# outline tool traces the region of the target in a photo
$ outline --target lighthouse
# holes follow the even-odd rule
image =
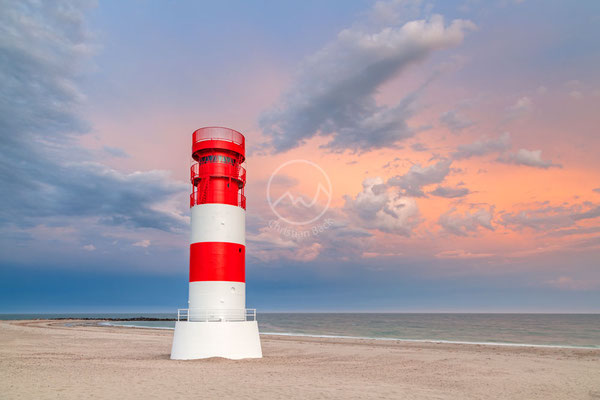
[[[245,139],[242,134],[232,129],[220,127],[206,127],[194,131],[192,138],[192,163],[190,178],[193,190],[190,196],[191,226],[188,308],[178,310],[170,359],[193,359],[220,357],[232,359],[261,358],[262,354],[255,309],[246,309],[245,296],[245,217],[246,199],[244,195],[246,172],[242,165],[245,160]]]

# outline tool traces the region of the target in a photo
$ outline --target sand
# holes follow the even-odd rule
[[[173,361],[169,359],[172,331],[164,330],[98,326],[95,322],[71,321],[0,321],[0,399],[7,399],[257,399],[590,399],[600,399],[600,350],[593,350],[444,344],[274,336],[261,336],[264,359],[235,361],[220,359]],[[64,323],[76,323],[71,328]]]

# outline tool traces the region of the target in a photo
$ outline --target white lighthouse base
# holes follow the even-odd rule
[[[221,357],[231,359],[262,358],[262,352],[257,321],[202,322],[176,321],[171,354],[171,359],[180,360],[200,359],[214,357]]]

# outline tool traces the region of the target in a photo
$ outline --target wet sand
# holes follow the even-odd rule
[[[446,344],[277,336],[261,336],[264,359],[234,361],[219,359],[173,361],[169,359],[172,331],[164,330],[98,326],[95,321],[0,321],[0,398],[5,399],[188,399],[497,399],[600,399],[600,350]]]

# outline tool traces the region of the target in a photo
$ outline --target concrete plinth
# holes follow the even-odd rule
[[[176,321],[171,354],[171,359],[180,360],[200,359],[214,357],[221,357],[231,359],[262,358],[262,352],[257,321],[204,322]]]

